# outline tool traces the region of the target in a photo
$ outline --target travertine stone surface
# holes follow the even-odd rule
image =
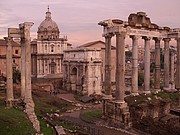
[[[169,43],[170,39],[168,38],[163,39],[164,41],[164,90],[168,90],[169,88],[169,64],[170,66],[169,59],[169,54],[170,56],[169,51]]]
[[[176,69],[176,89],[180,90],[180,38],[178,38],[176,39],[177,43],[177,56]]]
[[[152,38],[147,37],[143,37],[143,38],[145,42],[145,54],[144,58],[145,56],[144,63],[144,93],[149,94],[150,92],[150,39]]]
[[[154,38],[155,44],[155,79],[154,84],[155,92],[158,92],[160,89],[160,38]]]
[[[132,37],[132,95],[138,95],[138,42],[139,36],[137,36],[133,35],[135,36],[130,36],[131,39]]]
[[[10,37],[5,37],[5,38],[7,45],[6,61],[7,67],[6,73],[7,79],[7,83],[6,98],[6,106],[8,107],[12,107],[13,105],[14,96],[13,95],[13,78],[12,74],[13,76],[12,65],[12,61],[13,63],[12,58],[12,38]]]
[[[75,49],[71,49],[64,51],[64,63],[63,61],[64,68],[64,72],[63,78],[64,84],[64,88],[70,91],[76,92],[80,93],[84,95],[101,95],[102,89],[101,69],[101,62],[100,49],[96,48],[79,48]]]
[[[25,111],[28,116],[29,120],[32,122],[33,126],[37,132],[40,132],[40,125],[36,115],[35,116],[34,107],[34,103],[32,99],[32,95],[31,78],[31,54],[30,33],[30,29],[33,25],[33,23],[31,22],[25,22],[19,25],[21,32],[21,40],[22,46],[26,47],[23,50],[22,55],[24,52],[25,58],[25,63],[23,63],[21,64],[25,67],[23,73],[25,73],[25,81],[23,80],[25,82],[20,82],[22,83],[21,88],[24,88],[22,85],[25,86],[25,89],[26,90],[22,89],[23,92],[20,93],[22,93],[24,97],[25,107]]]
[[[112,35],[110,34],[106,35],[105,36],[105,92],[106,96],[111,97],[112,92],[111,83],[111,41]]]
[[[120,102],[124,102],[125,84],[125,80],[124,76],[125,72],[125,33],[116,33],[116,100]]]

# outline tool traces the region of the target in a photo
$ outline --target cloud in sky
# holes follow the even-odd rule
[[[141,11],[145,11],[151,19],[151,21],[159,25],[164,26],[176,27],[180,27],[180,7],[179,9],[180,1],[178,0],[135,0],[89,0],[28,0],[30,1],[22,0],[0,0],[0,37],[5,35],[8,27],[18,27],[18,24],[27,21],[32,21],[35,23],[31,30],[33,34],[32,33],[33,38],[37,36],[35,34],[37,31],[37,29],[40,23],[44,20],[48,5],[50,6],[50,10],[52,13],[52,18],[58,25],[60,29],[61,33],[67,35],[69,38],[69,42],[76,44],[82,44],[89,41],[94,40],[102,40],[101,33],[102,35],[102,28],[96,24],[102,20],[112,18],[118,18],[122,20],[127,20],[129,14],[133,12],[134,13]]]

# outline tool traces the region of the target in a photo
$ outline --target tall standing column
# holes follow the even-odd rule
[[[125,33],[121,32],[123,33],[117,33],[116,36],[116,100],[121,103],[124,103],[124,99],[125,83],[125,35],[126,37]]]
[[[5,37],[6,43],[7,43],[6,58],[6,65],[7,71],[6,69],[7,83],[6,98],[6,106],[8,107],[12,107],[13,105],[14,96],[13,95],[13,78],[12,73],[13,75],[12,68],[12,38],[10,37]]]
[[[155,42],[155,80],[154,84],[155,92],[161,91],[160,90],[160,38],[154,38]]]
[[[111,92],[112,92],[111,87],[111,41],[112,35],[109,34],[105,36],[105,94],[107,98],[111,98],[112,97]]]
[[[20,40],[21,46],[21,98],[24,99],[25,97],[25,88],[26,90],[25,85],[26,85],[25,82],[26,70],[25,63],[26,65],[25,60],[26,60],[25,55],[26,52],[25,47],[25,39],[23,35],[24,31],[23,27],[19,26],[20,27],[21,41]]]
[[[132,95],[139,95],[138,92],[138,38],[140,37],[136,36],[130,36],[131,39],[132,37]]]
[[[150,92],[150,39],[152,38],[147,37],[143,37],[143,38],[145,41],[145,53],[144,68],[144,92],[145,94],[149,94]]]
[[[177,56],[176,69],[176,89],[179,90],[180,90],[180,38],[175,39],[177,40]]]
[[[165,38],[163,39],[164,41],[164,88],[162,89],[166,90],[169,90],[169,43],[170,39],[169,38]]]
[[[171,83],[170,82],[171,86],[171,91],[175,90],[174,76],[174,69],[175,71],[174,66],[175,59],[174,56],[175,58],[175,53],[173,49],[172,48],[170,53],[171,59],[171,71],[170,69],[171,73],[170,81]]]
[[[25,53],[25,90],[24,97],[25,107],[25,111],[28,116],[30,121],[32,122],[33,126],[38,133],[40,130],[40,128],[39,121],[38,121],[34,111],[34,103],[32,99],[32,95],[31,78],[31,52],[30,35],[30,28],[32,27],[33,23],[31,22],[25,22],[19,25],[21,32],[22,30],[21,38],[22,42],[24,39]]]
[[[25,100],[33,99],[32,98],[31,83],[31,51],[30,36],[30,28],[32,27],[33,23],[31,22],[26,22],[22,24],[21,23],[19,27],[23,34],[21,35],[21,39],[24,44],[25,48],[25,67],[24,65],[25,69],[25,92],[24,97],[25,95]]]

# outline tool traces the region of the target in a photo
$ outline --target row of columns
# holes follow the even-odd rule
[[[23,23],[19,25],[20,33],[17,34],[20,34],[21,42],[21,98],[24,100],[28,99],[32,99],[31,90],[31,55],[30,36],[30,28],[32,27],[33,23],[32,23],[26,22],[28,23]],[[6,42],[7,44],[6,63],[7,68],[6,72],[7,78],[7,82],[6,101],[6,106],[8,107],[12,107],[13,105],[14,96],[13,93],[13,80],[12,61],[12,44],[13,38],[10,33],[9,31],[10,27],[8,30],[8,37],[5,37]]]
[[[124,102],[125,79],[124,77],[125,69],[125,41],[126,33],[120,32],[122,33],[116,33],[116,100],[120,102]],[[105,93],[106,97],[104,98],[111,98],[111,91],[112,93],[111,84],[111,39],[113,35],[114,34],[106,34],[105,37],[105,46],[106,44],[105,51]],[[132,38],[132,94],[134,95],[138,95],[138,40],[140,36],[139,36],[134,35],[129,37]],[[150,93],[150,42],[151,38],[145,36],[141,38],[144,39],[145,43],[144,64],[144,89],[143,93],[147,94]],[[161,38],[152,38],[155,42],[155,82],[154,86],[155,88],[155,92],[159,91],[160,89],[160,44]],[[164,43],[164,90],[168,90],[170,89],[169,84],[169,63],[170,65],[169,58],[169,44],[170,38],[165,38],[163,39]],[[180,89],[180,39],[177,39],[177,56],[176,87],[178,89]],[[174,55],[171,55],[171,82],[174,82]]]

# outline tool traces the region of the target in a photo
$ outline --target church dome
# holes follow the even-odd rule
[[[55,40],[59,39],[59,32],[60,34],[58,26],[55,21],[52,20],[51,15],[51,11],[50,13],[49,8],[48,6],[48,11],[46,13],[45,21],[44,19],[40,24],[38,28],[38,33],[37,31],[38,35],[38,40]]]

